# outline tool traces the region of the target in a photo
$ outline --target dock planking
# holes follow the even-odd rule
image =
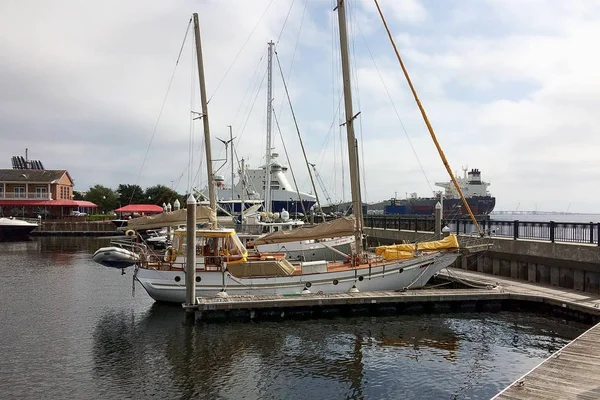
[[[600,398],[600,341],[600,324],[597,324],[545,360],[532,370],[520,378],[493,398],[495,400],[528,400],[559,399],[596,400]]]
[[[469,271],[449,268],[438,275],[444,279],[457,282],[474,288],[468,289],[442,289],[436,288],[402,291],[391,291],[348,293],[319,293],[280,295],[263,295],[231,296],[223,298],[215,297],[198,297],[196,305],[183,305],[187,311],[224,311],[274,308],[281,309],[289,309],[305,307],[346,306],[356,305],[428,303],[448,304],[456,303],[459,309],[461,303],[511,300],[551,305],[562,309],[566,312],[572,311],[600,317],[600,295],[587,293],[556,287],[529,283],[507,278]]]

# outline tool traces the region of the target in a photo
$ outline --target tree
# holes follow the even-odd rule
[[[111,189],[101,185],[95,185],[89,190],[85,196],[85,200],[95,203],[99,207],[99,211],[105,213],[113,210],[117,208],[119,204],[118,198],[115,192]]]
[[[146,199],[152,204],[161,205],[164,203],[173,205],[176,199],[180,199],[181,197],[178,193],[171,189],[166,186],[158,184],[147,188],[144,194]]]
[[[117,189],[118,199],[122,207],[129,204],[144,204],[148,202],[147,197],[144,193],[143,189],[138,185],[119,184]]]
[[[81,192],[77,191],[73,191],[73,199],[78,201],[85,200],[85,197]]]

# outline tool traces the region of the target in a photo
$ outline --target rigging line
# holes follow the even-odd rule
[[[245,47],[260,23],[264,17],[267,11],[270,7],[274,0],[271,0],[266,7],[263,12],[261,16],[246,39],[242,46],[236,55],[233,61],[226,71],[206,103],[210,103],[210,102],[220,87],[222,83],[225,79],[242,52]]]
[[[295,43],[294,48],[291,59],[290,67],[288,73],[288,79],[291,79],[292,70],[294,65],[295,57],[297,50],[300,36],[302,29],[308,2],[308,0],[306,0],[305,3],[302,15],[298,32]],[[279,108],[279,113],[281,114],[283,107],[284,102],[284,98],[283,97]],[[279,38],[278,40],[274,50],[276,51],[277,49],[277,45],[279,42]]]
[[[356,57],[355,56],[356,52],[355,47],[356,40],[354,40],[355,35],[355,31],[354,27],[359,25],[356,21],[356,17],[353,11],[355,7],[349,7],[350,17],[351,15],[351,21],[354,20],[354,23],[350,23],[351,35],[351,39],[352,53],[353,55],[352,60],[354,65],[353,72],[357,97],[356,95],[357,106],[359,110],[361,109],[360,100],[360,91],[358,82]],[[368,195],[366,187],[366,174],[365,163],[364,150],[363,129],[362,118],[359,118],[359,123],[360,141],[361,145],[360,150],[361,156],[360,154],[361,160],[360,158],[362,173],[361,175],[362,179],[363,188],[365,195],[364,197],[366,202],[368,202]]]
[[[259,75],[257,75],[259,69],[261,65],[261,63],[267,50],[265,49],[261,55],[261,56],[252,76],[242,99],[234,117],[233,121],[231,125],[234,126],[236,125],[236,122],[243,105],[250,91],[250,89],[255,82],[255,78]]]
[[[384,79],[371,51],[371,50],[362,31],[358,25],[359,31],[375,67],[377,72],[380,79],[396,115],[400,123],[402,129],[408,141],[412,151],[431,191],[433,192],[433,188],[422,164],[410,137],[404,124],[402,118],[401,118],[390,93],[388,89]]]
[[[341,107],[341,102],[342,98],[340,96],[340,101],[338,102],[338,106],[337,110],[335,110],[334,114],[333,119],[327,133],[324,141],[321,147],[319,155],[319,161],[322,161],[325,155],[326,149],[327,151],[326,147],[329,141],[329,137],[330,137],[333,131],[334,126],[336,125],[336,121],[335,120]]]
[[[318,210],[322,218],[323,222],[325,222],[325,217],[322,211],[318,195],[314,181],[311,169],[307,158],[306,153],[304,146],[295,114],[294,109],[293,109],[286,82],[283,75],[283,71],[281,65],[277,52],[275,50],[275,54],[280,73],[281,73],[282,80],[289,105],[300,143],[304,158],[309,174],[310,179],[317,203]]]
[[[463,203],[480,235],[484,235],[467,201],[462,192],[462,190],[455,177],[434,132],[433,128],[421,103],[403,62],[401,58],[390,30],[379,6],[378,0],[374,0],[383,23],[402,70],[408,83],[414,98],[420,110],[425,123],[446,169],[449,174],[454,185],[461,198]]]
[[[266,68],[259,86],[254,99],[251,105],[243,125],[240,130],[240,132],[238,138],[236,142],[236,146],[239,146],[241,139],[246,127],[255,104],[261,89],[264,83],[264,81],[267,75],[267,71]]]
[[[135,185],[137,186],[141,177],[147,158],[161,118],[173,81],[185,43],[192,22],[192,18],[190,18],[185,33],[172,74],[170,78],[166,92],[156,121],[152,133],[151,138],[145,153],[139,173],[137,177]],[[135,193],[135,187],[129,200],[129,204],[132,201]]]
[[[306,218],[308,214],[307,213],[304,204],[301,197],[293,169],[291,166],[291,161],[290,161],[286,145],[285,144],[278,120],[278,119],[275,112],[274,114],[275,122],[276,122],[276,126],[281,138],[283,147],[292,177],[298,198],[298,200],[301,204],[302,211],[305,217]]]
[[[292,0],[291,4],[286,16],[281,30],[278,36],[275,46],[279,43],[281,37],[286,25],[290,14],[294,4],[295,0]]]

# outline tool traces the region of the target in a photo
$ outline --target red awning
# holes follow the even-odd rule
[[[42,207],[58,207],[62,206],[71,207],[78,207],[77,201],[71,200],[67,200],[63,199],[59,200],[27,200],[21,199],[19,200],[0,200],[0,206],[12,206],[21,207],[25,206]]]
[[[163,208],[157,205],[149,204],[130,204],[120,208],[113,211],[120,213],[163,213]]]
[[[97,208],[98,206],[92,202],[88,201],[81,201],[75,200],[75,203],[77,203],[77,206],[80,207]]]

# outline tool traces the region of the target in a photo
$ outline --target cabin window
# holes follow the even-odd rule
[[[226,254],[232,256],[242,256],[245,252],[245,248],[236,235],[231,235],[224,239],[224,249]]]
[[[181,241],[182,236],[180,235],[174,235],[172,241],[172,246],[173,248],[178,250],[180,253],[184,253],[186,249],[185,240]]]

